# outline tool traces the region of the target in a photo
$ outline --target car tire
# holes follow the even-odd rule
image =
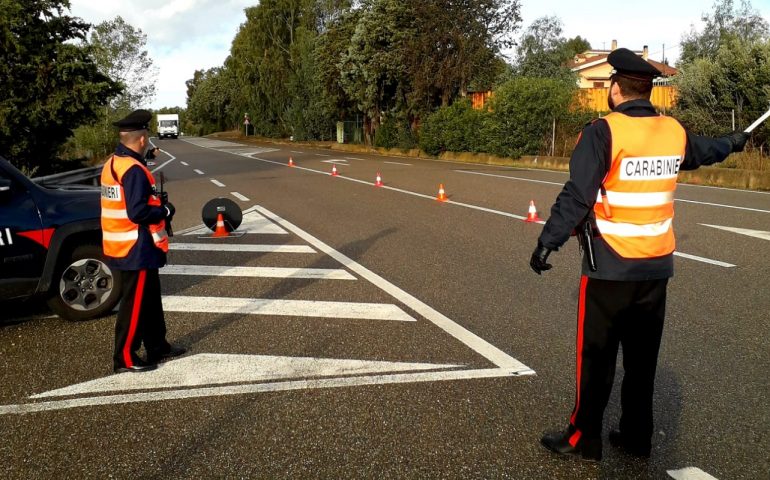
[[[51,295],[48,301],[49,307],[57,314],[66,320],[77,321],[93,319],[109,314],[120,300],[122,287],[121,278],[117,270],[110,269],[106,262],[101,245],[91,244],[85,244],[77,247],[60,261],[53,279],[51,289]]]

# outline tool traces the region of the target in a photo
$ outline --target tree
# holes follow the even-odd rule
[[[770,34],[770,28],[767,21],[753,8],[749,0],[741,0],[740,5],[735,5],[734,0],[717,0],[714,5],[712,15],[704,13],[701,18],[705,25],[703,31],[697,31],[693,26],[688,34],[684,35],[681,41],[681,53],[679,61],[679,65],[686,65],[698,58],[711,58],[716,55],[720,47],[728,37],[735,37],[749,43],[766,40]]]
[[[136,29],[118,16],[114,20],[102,22],[94,27],[88,38],[89,43],[94,61],[102,73],[122,85],[124,89],[123,94],[115,98],[112,103],[113,108],[128,111],[138,108],[151,102],[155,95],[155,83],[158,71],[145,48],[147,37],[140,29]]]
[[[49,172],[58,150],[71,134],[74,128],[97,118],[98,110],[122,90],[120,86],[98,70],[90,55],[90,47],[82,45],[90,26],[79,19],[64,14],[64,10],[70,8],[67,0],[0,0],[0,76],[3,94],[0,98],[0,152],[18,166],[31,170],[39,167],[39,173]]]
[[[568,61],[578,54],[590,49],[590,44],[584,39],[579,36],[572,39],[566,39],[562,37],[562,21],[556,16],[546,16],[537,19],[532,23],[522,37],[517,50],[517,73],[522,76],[529,77],[552,78],[565,78],[572,75],[567,65]]]

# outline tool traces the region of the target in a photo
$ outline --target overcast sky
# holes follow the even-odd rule
[[[120,16],[127,22],[147,34],[147,49],[159,71],[155,100],[145,107],[185,106],[186,98],[185,80],[191,79],[195,70],[221,66],[229,53],[231,42],[245,18],[244,8],[259,3],[253,0],[71,0],[71,14],[94,24]],[[689,31],[692,23],[699,27],[702,12],[712,12],[713,0],[647,0],[643,2],[617,2],[605,3],[568,0],[522,0],[522,28],[526,28],[536,18],[546,15],[556,15],[563,21],[565,37],[581,36],[588,39],[594,49],[610,48],[611,40],[617,39],[620,46],[640,51],[645,44],[649,46],[651,59],[661,60],[664,43],[666,55],[673,64],[679,53],[678,47],[682,34]],[[752,5],[770,22],[770,0],[752,0]]]

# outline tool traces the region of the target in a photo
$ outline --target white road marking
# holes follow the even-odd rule
[[[325,157],[329,157],[332,155],[323,154],[319,154],[317,153],[313,155],[315,155]]]
[[[470,174],[475,175],[492,177],[501,178],[512,180],[516,180],[528,182],[545,184],[563,186],[565,182],[554,182],[538,180],[531,179],[511,176],[486,173],[472,171],[462,170],[454,170],[454,172],[459,173]]]
[[[704,205],[712,206],[749,211],[765,213],[770,213],[770,210],[766,210],[753,208],[730,205],[713,203],[697,201],[681,199],[675,199],[675,201],[680,202],[697,204]]]
[[[709,259],[704,257],[697,256],[684,253],[675,250],[674,255],[691,260],[697,261],[722,267],[729,268],[736,267],[736,265],[716,260]]]
[[[345,267],[372,283],[440,328],[499,367],[515,375],[521,375],[534,374],[534,371],[514,358],[458,324],[405,291],[341,253],[335,250],[303,230],[260,206],[253,207],[267,218],[271,220],[297,235],[320,251],[325,253],[339,262]]]
[[[186,162],[182,161],[180,163],[185,166],[189,166],[190,165]]]
[[[469,174],[516,180],[534,183],[539,183],[553,185],[563,186],[564,183],[544,181],[519,177],[514,177],[506,175],[501,175],[463,170],[455,170],[455,172]],[[712,206],[750,211],[765,213],[770,213],[770,210],[766,210],[746,207],[697,201],[677,198],[674,200],[678,202],[698,204]],[[766,192],[756,192],[734,189],[728,189],[726,190],[743,191],[750,193],[768,193]],[[693,186],[695,185],[683,184],[678,184],[678,186]]]
[[[727,231],[739,234],[757,238],[765,240],[770,240],[770,231],[755,230],[742,228],[731,227],[715,225],[705,224],[699,224],[701,225],[713,228]]]
[[[365,161],[365,159],[353,157],[344,157],[345,159],[350,160],[361,161]]]
[[[696,467],[689,467],[678,470],[667,470],[668,475],[677,480],[719,480],[714,477]]]
[[[252,234],[289,234],[286,231],[277,225],[250,209],[248,215],[244,215],[243,221],[236,231]],[[204,225],[198,225],[175,233],[179,235],[202,235],[212,232],[209,228]]]
[[[333,159],[329,160],[324,160],[320,161],[323,163],[327,163],[341,165],[349,166],[349,162],[347,160],[337,159]]]
[[[160,270],[160,274],[167,275],[204,276],[233,277],[272,278],[292,278],[338,280],[356,280],[356,278],[346,271],[341,269],[288,268],[284,267],[250,267],[195,265],[168,265]]]
[[[389,161],[385,161],[382,163],[390,164],[406,166],[413,166],[412,164],[397,162]]]
[[[168,152],[164,150],[161,150],[162,154],[163,152],[171,158],[159,166],[151,170],[151,174],[161,169],[167,165],[177,159],[176,158],[176,157]],[[149,143],[151,143],[154,148],[156,146],[151,142]]]
[[[231,194],[237,198],[242,201],[246,201],[247,202],[251,200],[247,197],[237,192],[230,192]]]
[[[194,172],[200,175],[204,175],[204,172],[198,169],[195,169]]]
[[[279,245],[257,244],[223,244],[201,243],[178,243],[174,242],[169,244],[169,249],[177,251],[209,251],[232,252],[253,252],[276,253],[317,253],[312,247],[305,245]]]
[[[511,373],[508,369],[492,368],[488,369],[464,370],[437,372],[405,373],[375,376],[364,376],[265,383],[176,390],[165,390],[141,393],[109,395],[22,404],[0,406],[0,415],[40,412],[90,406],[115,405],[140,402],[146,402],[219,396],[325,388],[355,387],[355,386],[462,380],[485,378],[510,377]]]
[[[290,153],[299,154],[303,154],[306,152],[296,151],[290,151]]]
[[[41,398],[111,392],[208,386],[237,383],[252,383],[313,377],[332,377],[412,371],[439,370],[461,367],[463,365],[418,363],[300,357],[204,353],[181,358],[159,365],[159,368],[144,375],[134,375],[130,374],[112,375],[35,395],[29,398]]]
[[[183,296],[163,296],[162,300],[164,311],[169,312],[202,313],[248,315],[262,315],[341,319],[377,320],[390,321],[415,322],[416,320],[396,305],[390,304],[295,300],[247,298],[203,297]]]
[[[225,187],[225,184],[222,183],[215,179],[210,179],[210,181],[214,184],[219,187]]]

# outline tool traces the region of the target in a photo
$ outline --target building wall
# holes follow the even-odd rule
[[[579,71],[579,88],[584,89],[607,87],[609,87],[609,78],[613,67],[608,62],[602,62],[604,63]],[[601,82],[605,83],[601,87],[595,84],[595,82]]]

